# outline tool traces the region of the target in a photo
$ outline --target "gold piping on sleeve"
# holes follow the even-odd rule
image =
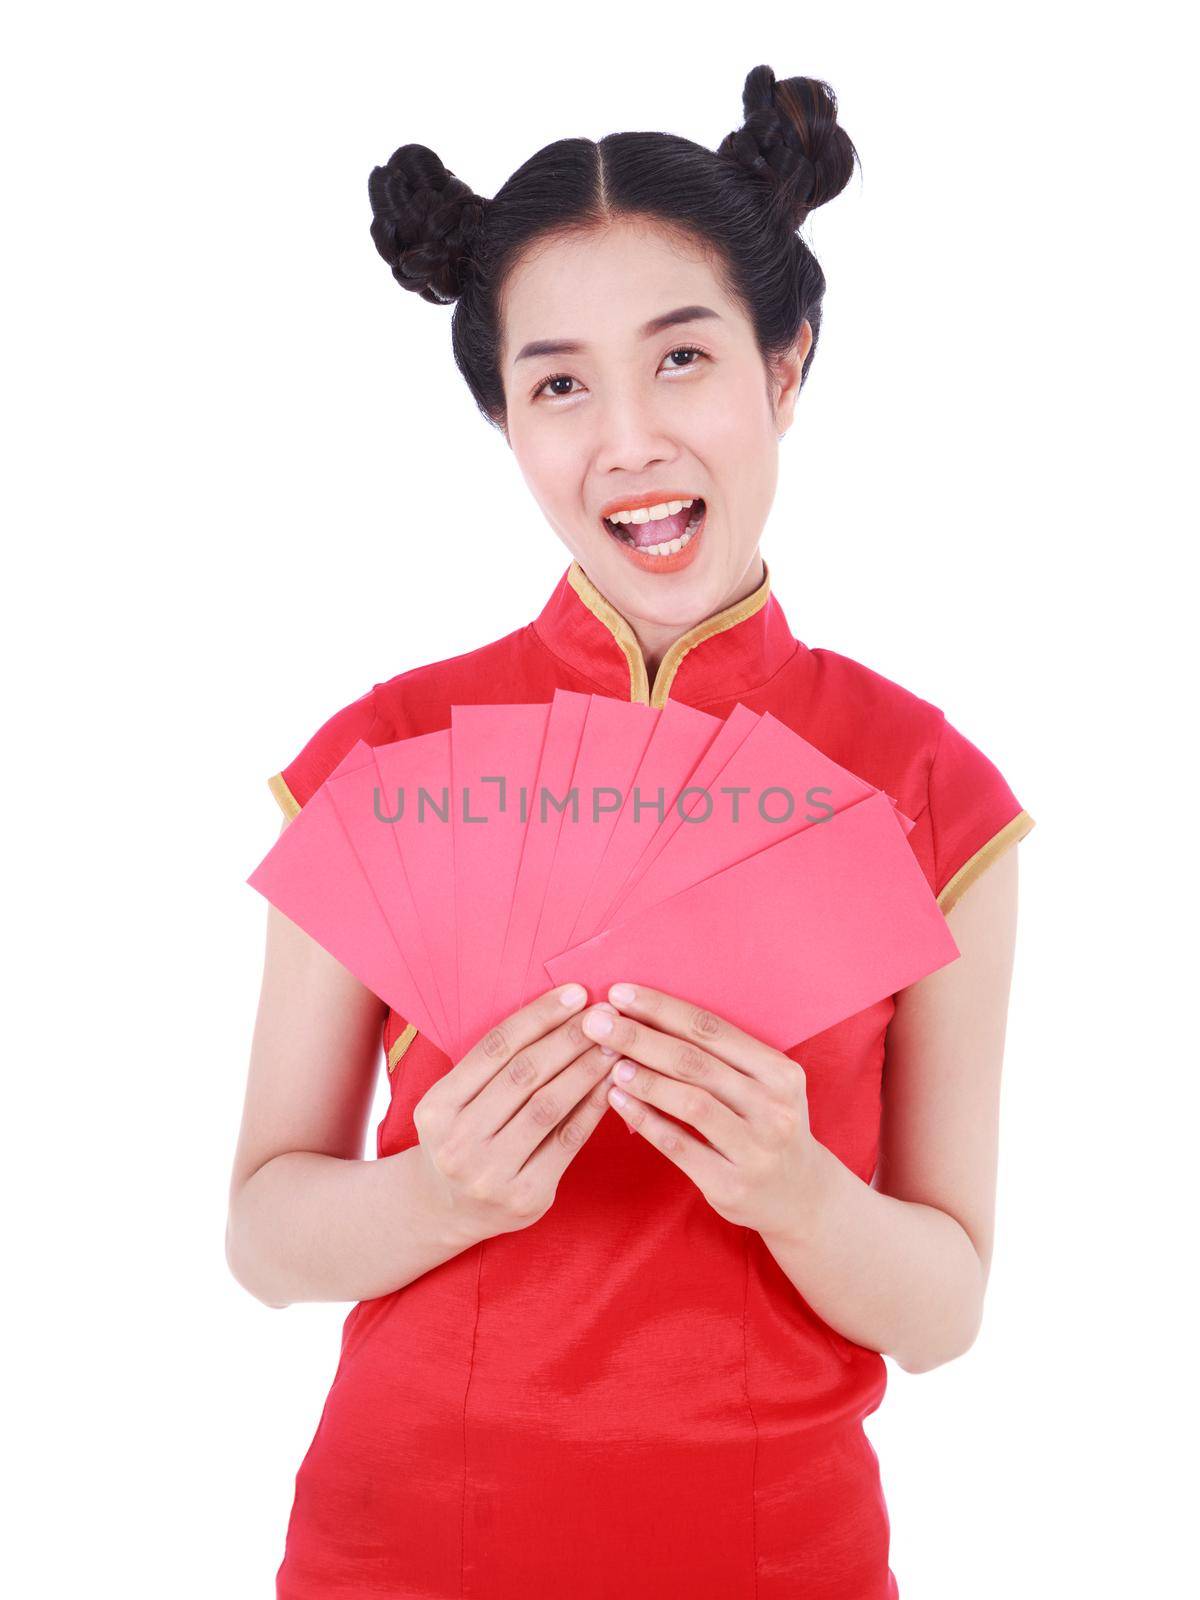
[[[387,1070],[390,1074],[409,1047],[419,1031],[414,1023],[409,1023],[404,1030],[396,1039],[387,1054]]]
[[[765,605],[770,593],[770,574],[767,562],[763,557],[764,576],[758,588],[749,595],[696,624],[672,643],[658,665],[652,692],[649,686],[644,656],[635,632],[627,620],[595,586],[577,560],[572,561],[568,576],[569,582],[586,605],[610,631],[625,654],[630,670],[630,701],[662,708],[665,704],[678,667],[687,653],[708,638],[743,621]]]
[[[937,897],[937,903],[943,914],[948,913],[979,875],[1006,849],[1026,836],[1035,825],[1035,821],[1027,811],[1022,810],[993,836],[962,865],[947,883]]]
[[[292,794],[281,771],[268,779],[268,786],[279,805],[285,817],[290,820],[300,813],[301,807]]]

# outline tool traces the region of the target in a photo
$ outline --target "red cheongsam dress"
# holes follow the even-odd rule
[[[554,1204],[533,1227],[483,1241],[391,1293],[353,1305],[343,1324],[339,1361],[311,1443],[298,1470],[276,1593],[284,1600],[810,1600],[892,1600],[899,1592],[888,1562],[889,1522],[875,1453],[861,1425],[885,1393],[885,1359],[827,1326],[796,1290],[755,1231],[721,1219],[686,1175],[609,1110],[563,1174]],[[753,593],[689,629],[664,655],[652,686],[632,627],[572,561],[534,621],[476,650],[397,674],[334,714],[269,785],[287,816],[294,816],[358,739],[378,744],[449,728],[453,703],[550,702],[557,687],[662,706],[669,696],[722,718],[738,703],[772,715],[894,800],[916,824],[908,839],[943,910],[1034,824],[997,768],[932,705],[851,658],[795,639],[768,575]],[[886,1036],[895,1001],[889,997],[787,1051],[805,1069],[813,1134],[866,1183],[876,1167]],[[382,1029],[391,1103],[376,1132],[380,1158],[416,1144],[412,1108],[452,1062],[394,1010]]]

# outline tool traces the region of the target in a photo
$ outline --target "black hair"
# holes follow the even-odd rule
[[[839,194],[849,181],[858,152],[837,121],[837,99],[827,83],[804,76],[777,81],[769,65],[751,69],[743,87],[743,124],[712,149],[664,132],[613,132],[596,141],[569,137],[545,146],[516,170],[491,200],[476,194],[425,145],[404,144],[370,174],[371,237],[399,284],[433,303],[457,302],[451,321],[454,358],[486,420],[503,430],[507,406],[499,364],[501,295],[506,277],[531,244],[590,229],[619,217],[645,219],[685,235],[709,254],[730,298],[743,307],[754,329],[760,353],[767,364],[792,347],[806,318],[814,334],[801,377],[806,379],[819,337],[825,277],[814,255],[796,231],[812,210]]]

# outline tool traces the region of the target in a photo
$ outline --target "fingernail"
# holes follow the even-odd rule
[[[606,1037],[612,1032],[614,1021],[612,1015],[599,1010],[590,1011],[584,1018],[582,1026],[587,1033],[593,1037],[598,1039]]]
[[[587,992],[584,987],[576,983],[571,983],[558,993],[561,1004],[565,1007],[571,1007],[581,1004],[586,998]]]
[[[636,989],[629,983],[617,983],[612,986],[608,992],[611,1000],[618,1005],[634,1003],[636,997]]]

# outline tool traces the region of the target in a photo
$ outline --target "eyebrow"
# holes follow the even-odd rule
[[[716,311],[701,305],[689,305],[658,315],[647,322],[639,329],[639,338],[648,338],[671,326],[711,318],[721,319]],[[586,348],[585,342],[573,339],[558,340],[537,340],[525,344],[514,358],[514,364],[528,358],[564,354],[576,354]]]

